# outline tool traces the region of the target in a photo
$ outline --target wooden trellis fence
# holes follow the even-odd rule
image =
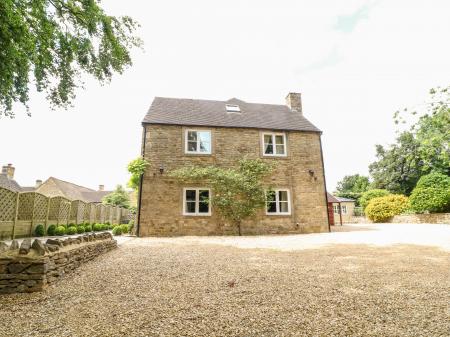
[[[55,197],[51,198],[35,192],[16,192],[0,187],[0,239],[32,236],[35,228],[38,224],[44,225],[46,229],[51,224],[60,224],[101,223],[108,222],[112,224],[121,223],[129,219],[129,210],[120,207],[108,206],[96,203],[86,203],[80,200],[70,200],[63,197]]]

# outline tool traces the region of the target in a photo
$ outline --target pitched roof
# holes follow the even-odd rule
[[[101,202],[103,197],[113,191],[98,191],[78,185],[65,181],[52,177],[51,177],[36,189],[36,191],[50,197],[61,196],[71,200],[81,200],[87,202]]]
[[[354,199],[339,197],[336,198],[340,201],[338,202],[355,202],[355,201]]]
[[[284,130],[320,132],[321,131],[298,112],[290,110],[288,106],[282,105],[252,103],[248,103],[235,98],[225,101],[169,98],[155,97],[142,123],[145,124],[159,124],[201,126],[232,127]],[[226,104],[238,104],[241,111],[240,113],[228,113],[226,110]]]
[[[0,187],[2,187],[11,190],[15,192],[19,192],[22,190],[20,186],[15,180],[11,179],[8,178],[6,174],[0,173]]]
[[[355,202],[355,200],[347,198],[340,197],[334,196],[328,192],[327,193],[327,201],[330,203],[348,202]]]

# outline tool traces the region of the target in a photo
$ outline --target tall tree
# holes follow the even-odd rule
[[[367,191],[368,188],[370,183],[368,177],[357,174],[353,174],[355,175],[349,175],[345,176],[342,180],[337,183],[337,187],[336,188],[338,192],[348,192],[361,193]]]
[[[12,109],[13,103],[20,102],[28,108],[30,86],[35,85],[38,92],[46,91],[48,99],[54,107],[67,107],[75,97],[75,89],[82,85],[80,78],[81,73],[89,74],[102,83],[109,81],[114,72],[120,73],[131,64],[130,48],[142,45],[140,39],[133,35],[138,24],[128,16],[116,17],[107,15],[99,5],[98,0],[0,0],[0,115],[14,116]]]
[[[386,148],[380,145],[376,146],[377,160],[368,167],[373,178],[373,184],[375,188],[386,189],[394,193],[410,194],[420,177],[431,172],[438,172],[450,176],[450,87],[434,89],[430,90],[431,98],[425,105],[425,112],[420,113],[414,108],[406,118],[404,113],[408,113],[408,109],[404,109],[402,113],[398,111],[394,114],[395,124],[404,123],[413,116],[419,116],[409,130],[401,132],[395,143]]]
[[[103,204],[115,206],[120,206],[125,208],[129,208],[130,206],[130,197],[128,192],[124,189],[122,185],[117,185],[116,189],[111,193],[105,196],[102,200]]]

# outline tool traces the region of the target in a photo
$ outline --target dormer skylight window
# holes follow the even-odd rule
[[[226,111],[232,113],[240,113],[241,111],[239,105],[226,104]]]

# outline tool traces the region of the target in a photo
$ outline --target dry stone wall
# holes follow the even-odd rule
[[[48,239],[44,244],[41,240],[35,239],[32,243],[31,239],[24,239],[20,246],[15,239],[9,246],[3,242],[0,242],[0,294],[41,291],[48,285],[58,281],[64,275],[70,273],[84,263],[100,255],[117,247],[117,241],[113,239],[111,233],[98,233],[94,234],[88,234],[63,240],[59,239]]]

